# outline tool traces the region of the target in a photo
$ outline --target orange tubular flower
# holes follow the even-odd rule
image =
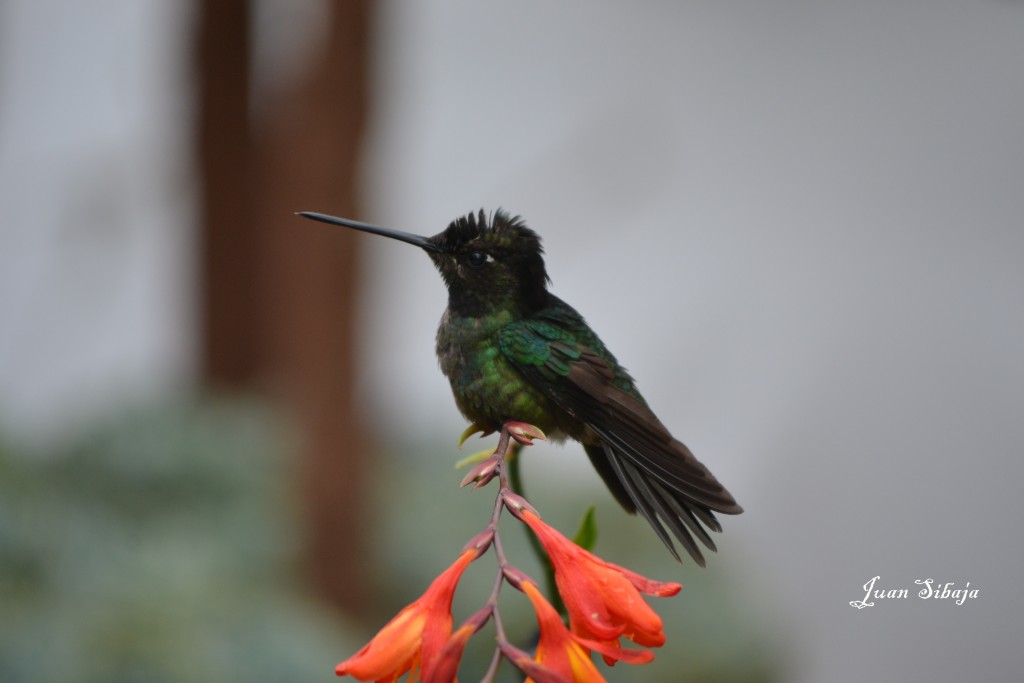
[[[590,649],[598,650],[607,658],[639,664],[649,662],[654,656],[648,651],[625,650],[581,638],[571,633],[562,622],[558,613],[543,596],[537,586],[525,580],[520,587],[530,600],[537,615],[540,634],[534,661],[550,673],[570,683],[605,683],[590,656]],[[525,669],[516,659],[512,658],[513,662]],[[526,683],[534,683],[534,678],[530,677]]]
[[[531,528],[543,545],[553,564],[558,590],[569,613],[571,632],[581,640],[594,641],[610,646],[618,646],[620,636],[646,647],[660,647],[665,641],[661,619],[643,599],[641,593],[662,597],[675,595],[682,589],[680,584],[654,581],[603,560],[582,548],[542,521],[536,513],[528,509],[520,511],[518,516]],[[600,650],[609,664],[622,657],[611,656],[598,648],[591,648]]]
[[[375,681],[379,683],[393,683],[411,669],[410,683],[419,679],[420,668],[431,663],[441,652],[452,633],[451,605],[456,586],[467,566],[480,555],[480,549],[470,547],[466,549],[452,565],[437,577],[421,597],[398,613],[370,642],[354,655],[337,666],[336,673],[340,676],[350,675],[362,681]]]
[[[540,634],[535,656],[537,662],[574,683],[596,683],[605,681],[590,658],[589,652],[573,638],[562,622],[557,612],[547,601],[536,586],[525,581],[522,585],[523,592],[528,596],[536,611]],[[528,679],[527,683],[533,683],[533,679]]]

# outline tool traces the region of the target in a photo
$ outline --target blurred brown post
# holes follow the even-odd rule
[[[215,79],[249,81],[249,73],[236,73],[231,64],[248,63],[247,12],[243,0],[200,3],[200,136],[203,162],[204,326],[204,376],[211,385],[265,389],[281,403],[299,429],[302,497],[306,514],[313,584],[333,605],[350,613],[364,611],[367,592],[365,486],[368,445],[356,394],[356,315],[359,240],[293,215],[297,210],[317,210],[358,217],[357,172],[367,108],[370,17],[368,0],[327,4],[327,38],[298,80],[261,105],[259,130],[250,123],[248,88]]]
[[[253,213],[250,168],[251,129],[248,115],[250,96],[250,56],[249,9],[247,0],[222,0],[198,3],[199,17],[196,47],[197,126],[200,193],[201,371],[206,384],[226,388],[249,387],[258,372],[258,347],[251,338],[258,325],[258,304],[253,295],[257,277],[259,245],[252,237],[251,222]]]

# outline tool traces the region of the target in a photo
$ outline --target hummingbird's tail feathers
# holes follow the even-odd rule
[[[641,514],[648,522],[677,561],[681,562],[681,558],[666,530],[659,520],[656,502],[642,478],[636,476],[635,470],[627,463],[623,463],[606,445],[605,449],[606,459],[615,475],[618,485],[627,495],[631,504],[627,509]],[[704,566],[705,562],[699,550],[689,538],[689,544],[683,543],[687,550],[699,565]]]
[[[643,433],[632,433],[627,429],[611,429],[593,424],[588,424],[605,443],[609,444],[620,457],[628,461],[653,480],[661,483],[676,495],[709,509],[726,514],[738,514],[743,511],[731,495],[695,457],[684,444],[670,437],[669,441],[658,445],[650,442]]]
[[[707,531],[721,532],[721,527],[712,510],[696,501],[686,493],[671,488],[658,478],[645,471],[631,459],[625,456],[607,440],[601,447],[586,447],[592,461],[596,461],[599,453],[603,464],[596,467],[620,504],[624,498],[629,502],[623,506],[631,512],[637,512],[645,518],[676,559],[682,561],[671,539],[676,539],[699,566],[706,566],[706,561],[697,540],[714,553],[718,549]],[[672,532],[671,536],[666,532],[665,526]],[[605,476],[606,470],[612,477]]]
[[[685,528],[674,525],[677,537],[688,530],[692,535],[697,537],[710,551],[716,552],[717,548],[714,542],[702,525],[696,518],[693,510],[698,509],[710,516],[714,524],[709,526],[720,533],[721,528],[709,510],[692,505],[685,500],[679,500],[657,482],[651,482],[651,487],[664,502],[676,520],[682,522]]]
[[[605,447],[613,467],[620,473],[621,480],[632,499],[637,509],[649,523],[677,561],[681,559],[671,539],[664,529],[663,523],[669,527],[675,537],[698,565],[702,567],[707,565],[702,553],[690,533],[682,522],[677,511],[680,507],[671,497],[664,495],[664,490],[657,486],[656,482],[647,478],[631,462],[619,458],[610,448]],[[701,536],[713,551],[715,546],[701,529]]]
[[[721,525],[711,510],[698,506],[691,506],[686,509],[695,515],[703,525],[714,532],[721,533],[722,529]]]
[[[627,511],[631,513],[637,512],[637,508],[620,475],[620,468],[616,468],[613,464],[613,459],[607,452],[604,444],[597,445],[584,445],[584,449],[588,456],[593,466],[618,503]]]

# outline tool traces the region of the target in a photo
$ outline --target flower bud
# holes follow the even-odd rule
[[[505,423],[504,428],[515,441],[522,445],[531,446],[534,439],[546,440],[545,434],[537,427],[524,422],[512,421]]]
[[[572,683],[571,681],[555,671],[541,664],[535,660],[526,652],[506,642],[501,642],[500,648],[502,652],[509,661],[523,672],[536,683]]]
[[[522,586],[524,582],[535,583],[527,574],[515,567],[507,564],[502,570],[505,579],[514,587],[518,590],[522,590]]]
[[[491,456],[471,469],[461,482],[460,486],[465,487],[471,483],[475,483],[474,488],[479,488],[487,484],[498,474],[501,463],[501,459],[496,456]]]
[[[523,497],[510,491],[506,491],[503,495],[503,502],[507,509],[515,516],[521,519],[521,514],[525,511],[529,511],[539,518],[540,516],[536,509]]]
[[[487,529],[474,536],[463,548],[463,552],[470,550],[476,551],[476,557],[482,555],[489,547],[494,537],[494,531],[491,529]]]

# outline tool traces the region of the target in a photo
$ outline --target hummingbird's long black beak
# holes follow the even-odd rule
[[[383,236],[405,242],[419,247],[429,252],[441,252],[440,248],[432,243],[425,237],[392,229],[352,220],[314,212],[297,212],[299,216],[322,222]]]

